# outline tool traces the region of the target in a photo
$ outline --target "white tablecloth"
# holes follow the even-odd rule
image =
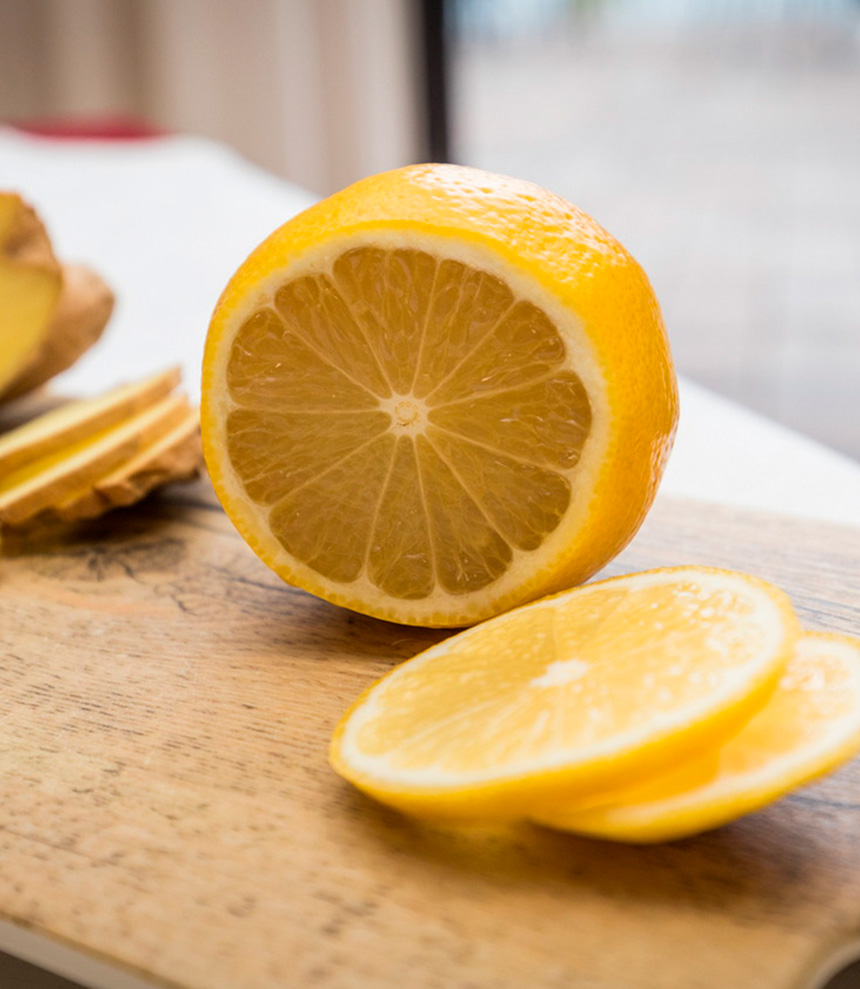
[[[188,391],[196,398],[203,341],[212,307],[229,276],[254,246],[275,227],[314,200],[309,194],[262,171],[223,146],[199,138],[175,137],[129,142],[54,141],[0,129],[0,188],[16,189],[36,205],[48,226],[59,255],[65,260],[83,260],[97,268],[116,290],[119,305],[104,340],[56,383],[66,392],[88,394],[173,362],[183,364]],[[860,525],[860,464],[681,379],[681,425],[662,491],[732,505]]]

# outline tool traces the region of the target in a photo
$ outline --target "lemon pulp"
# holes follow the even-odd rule
[[[325,269],[284,281],[244,320],[236,333],[226,371],[231,406],[226,423],[228,456],[247,496],[266,513],[271,532],[288,553],[328,580],[347,584],[363,577],[392,598],[425,599],[439,589],[455,596],[487,588],[510,568],[516,553],[536,551],[564,517],[572,497],[571,479],[590,431],[592,415],[587,390],[569,365],[565,341],[547,314],[488,271],[422,250],[360,246],[342,252]]]

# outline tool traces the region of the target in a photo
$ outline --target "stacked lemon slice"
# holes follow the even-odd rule
[[[460,820],[523,818],[582,834],[639,842],[666,840],[706,830],[759,807],[841,763],[860,749],[860,642],[845,636],[802,632],[787,596],[770,584],[745,574],[698,567],[645,572],[592,584],[512,611],[442,642],[387,675],[364,694],[342,720],[331,745],[333,767],[364,791],[395,807],[424,816]]]

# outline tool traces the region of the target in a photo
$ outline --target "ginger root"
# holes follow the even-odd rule
[[[36,214],[16,193],[0,193],[0,401],[6,401],[32,391],[69,367],[100,338],[112,312],[115,299],[111,290],[95,272],[83,265],[60,265],[54,255],[47,232]]]
[[[73,365],[83,353],[99,340],[110,318],[114,304],[113,292],[97,273],[84,265],[67,264],[61,266],[62,282],[61,291],[41,344],[29,362],[0,393],[0,401],[10,400],[33,390]]]
[[[52,250],[49,238],[35,211],[16,194],[0,192],[0,395],[30,364],[45,341],[52,316],[60,294],[62,281],[60,266]]]

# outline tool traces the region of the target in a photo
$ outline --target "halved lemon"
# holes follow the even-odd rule
[[[784,592],[756,578],[726,571],[689,567],[645,572],[592,584],[514,610],[452,637],[402,665],[372,686],[347,713],[335,732],[330,751],[332,766],[344,777],[379,800],[412,813],[438,818],[518,818],[611,787],[620,787],[724,740],[765,703],[793,650],[800,629]]]
[[[574,807],[557,806],[535,818],[541,824],[586,835],[636,843],[649,843],[676,839],[714,828],[774,801],[792,789],[821,776],[860,752],[860,640],[846,636],[822,633],[805,633],[769,701],[738,733],[717,750],[673,772],[614,795],[612,805],[582,811]]]
[[[677,385],[658,305],[645,274],[621,245],[589,217],[557,196],[528,183],[455,166],[425,164],[370,177],[314,206],[275,231],[241,266],[221,297],[211,321],[204,358],[202,420],[204,448],[213,483],[224,508],[251,547],[284,579],[338,604],[392,621],[441,626],[470,624],[526,601],[588,579],[630,540],[653,500],[676,427]]]

